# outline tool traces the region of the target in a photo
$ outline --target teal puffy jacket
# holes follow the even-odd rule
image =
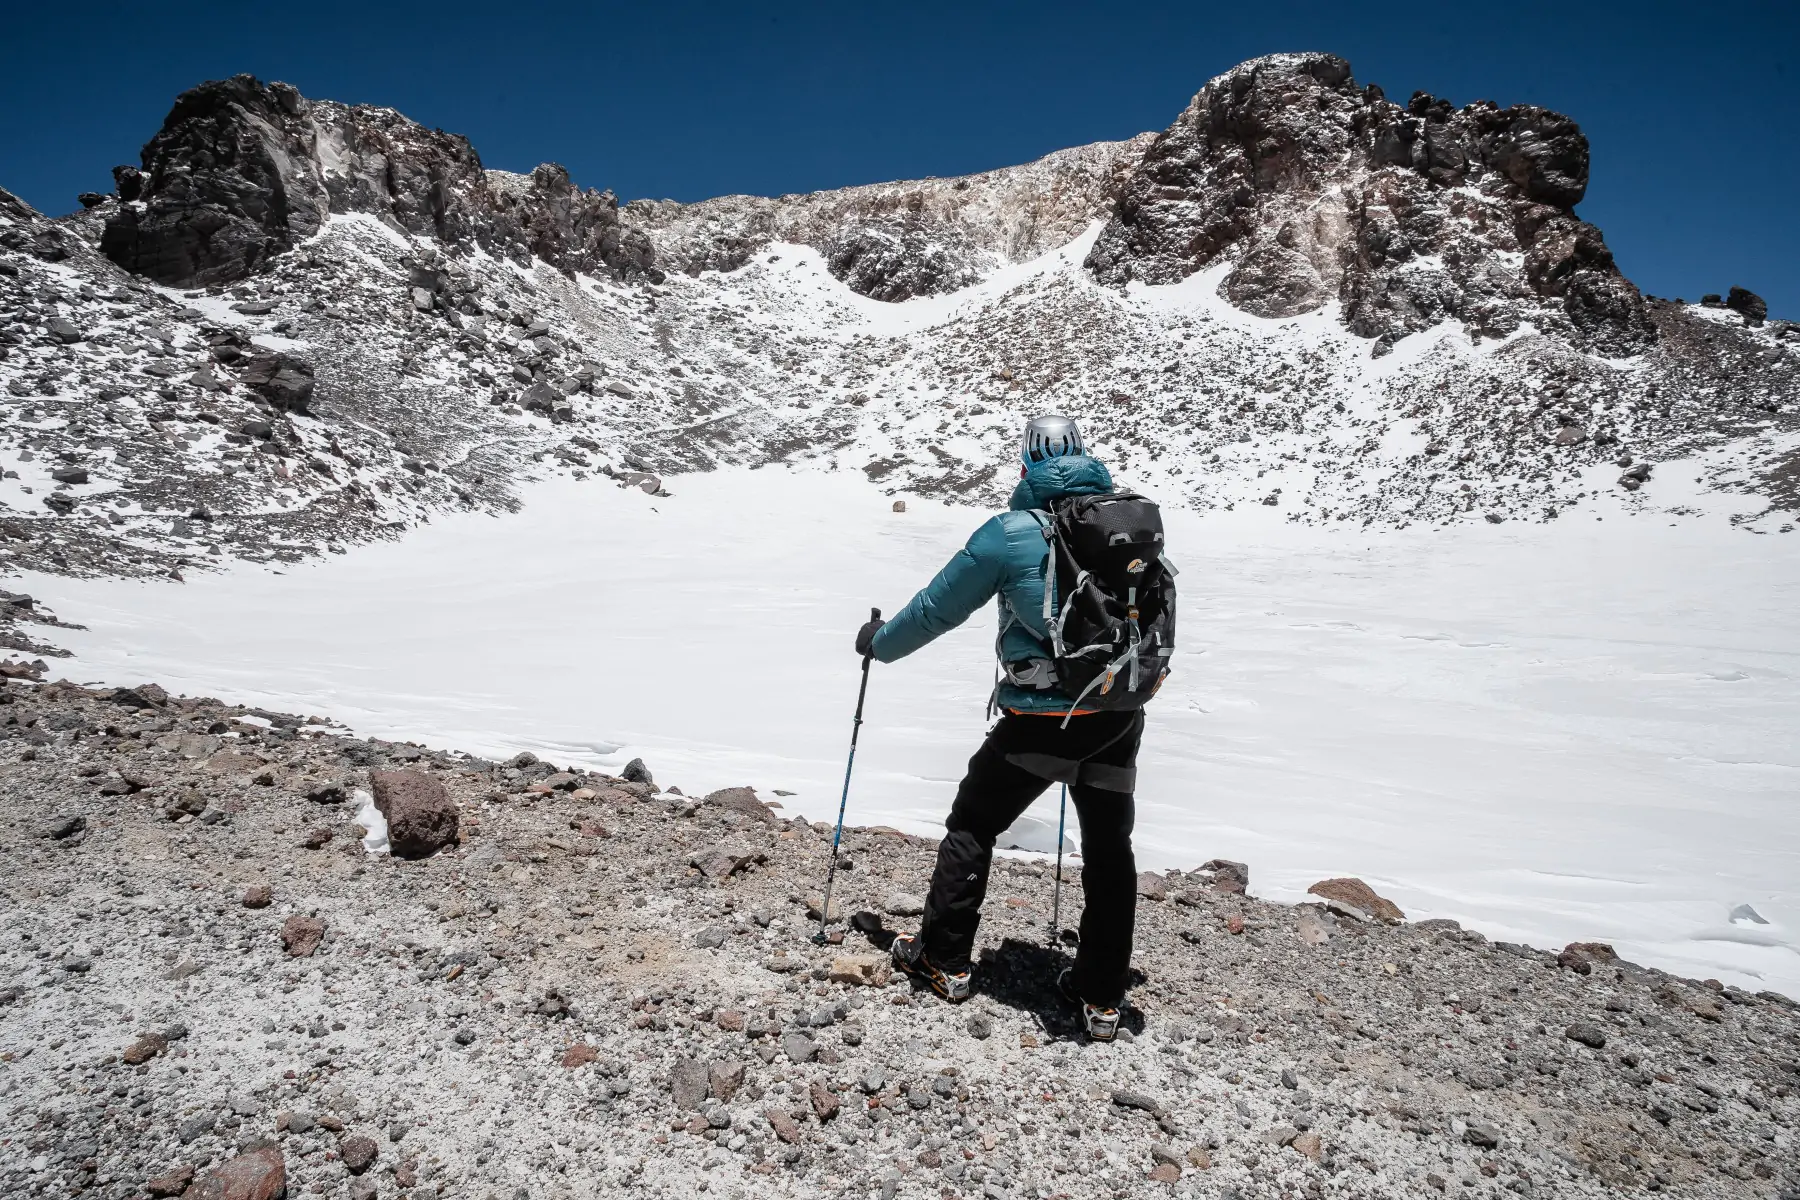
[[[928,585],[916,594],[900,613],[881,627],[873,643],[873,656],[884,663],[900,659],[961,624],[997,594],[1000,601],[1000,659],[1008,664],[1051,657],[1042,615],[1047,544],[1038,521],[1025,510],[1047,509],[1054,500],[1069,495],[1104,494],[1114,490],[1111,475],[1101,462],[1085,456],[1063,456],[1032,464],[1013,492],[1008,510],[985,522]],[[1031,690],[1003,680],[996,699],[1001,707],[1028,712],[1067,712],[1071,699],[1058,690]]]

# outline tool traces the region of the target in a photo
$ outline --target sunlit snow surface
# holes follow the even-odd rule
[[[1494,937],[1556,948],[1571,940],[1608,940],[1632,960],[1800,997],[1800,540],[1734,531],[1723,522],[1572,514],[1555,523],[1373,532],[1297,528],[1265,514],[1170,515],[1172,549],[1181,570],[1181,647],[1174,676],[1152,709],[1141,767],[1137,840],[1142,867],[1194,866],[1213,856],[1249,862],[1255,892],[1295,900],[1320,877],[1355,873],[1419,918],[1451,916]],[[247,567],[178,584],[29,578],[27,588],[88,632],[56,631],[78,658],[57,668],[80,680],[122,684],[154,679],[173,690],[338,717],[363,733],[501,755],[528,748],[557,762],[614,768],[641,754],[662,783],[693,793],[747,782],[815,820],[834,817],[857,680],[851,636],[871,605],[896,611],[983,517],[914,498],[903,515],[861,478],[769,468],[672,479],[672,499],[567,479],[534,486],[522,515],[444,518],[401,539],[285,570]],[[852,823],[938,829],[963,765],[980,737],[991,674],[991,613],[907,660],[875,667],[849,813]],[[1729,919],[1745,903],[1770,923]],[[1054,792],[1034,811],[1054,823]]]

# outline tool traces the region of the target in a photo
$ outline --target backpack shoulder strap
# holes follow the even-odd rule
[[[1046,635],[1050,638],[1053,655],[1060,657],[1063,652],[1060,632],[1055,621],[1054,588],[1057,567],[1055,549],[1056,538],[1054,520],[1050,514],[1040,509],[1028,509],[1027,511],[1037,523],[1046,543],[1046,551],[1042,570],[1043,582],[1042,622]]]

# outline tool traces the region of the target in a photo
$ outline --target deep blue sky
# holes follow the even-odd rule
[[[1031,159],[1053,149],[1165,127],[1207,78],[1246,58],[1276,50],[1329,49],[1399,100],[1422,88],[1461,104],[1478,98],[1542,104],[1577,118],[1593,143],[1593,181],[1579,213],[1602,228],[1626,272],[1650,293],[1692,298],[1739,283],[1766,296],[1774,314],[1800,319],[1800,8],[1793,0],[1483,4],[1211,3],[807,3],[730,5],[648,0],[627,5],[511,3],[167,3],[32,4],[11,11],[0,47],[0,184],[49,213],[69,211],[79,190],[108,190],[112,165],[134,161],[180,89],[239,71],[291,82],[309,96],[394,106],[419,121],[470,136],[487,165],[524,171],[542,160],[562,161],[582,185],[611,188],[623,198],[789,192],[928,175],[953,175]]]

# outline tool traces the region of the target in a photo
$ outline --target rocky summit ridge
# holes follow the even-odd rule
[[[1249,865],[1218,860],[1140,877],[1134,979],[1118,1043],[1088,1045],[1053,982],[1069,952],[1050,933],[1051,864],[1010,854],[996,861],[973,999],[951,1007],[888,969],[882,946],[917,919],[935,843],[884,828],[848,829],[835,897],[837,945],[812,941],[832,830],[785,814],[748,787],[691,797],[638,762],[616,777],[518,756],[504,762],[354,736],[322,719],[172,695],[151,683],[110,690],[34,681],[27,671],[0,694],[0,1193],[10,1196],[504,1200],[615,1196],[1039,1200],[1670,1196],[1706,1200],[1786,1200],[1800,1194],[1800,1009],[1791,999],[1643,969],[1596,942],[1549,950],[1495,941],[1447,920],[1414,921],[1358,879],[1321,880],[1296,907],[1256,899]],[[1074,869],[1062,911],[1081,903]]]
[[[400,532],[442,510],[512,508],[524,483],[552,472],[656,491],[666,474],[733,464],[860,470],[887,492],[1000,501],[1018,423],[1049,408],[1075,415],[1128,484],[1202,511],[1257,506],[1279,520],[1388,526],[1646,515],[1676,519],[1721,508],[1754,533],[1789,532],[1800,500],[1800,332],[1742,287],[1695,303],[1641,296],[1576,209],[1587,185],[1588,144],[1573,120],[1533,106],[1389,100],[1330,54],[1254,59],[1208,82],[1168,129],[960,178],[888,183],[799,195],[621,203],[549,163],[523,174],[488,169],[468,141],[382,108],[307,99],[290,86],[239,76],[186,91],[111,192],[82,195],[83,211],[53,219],[0,192],[0,568],[170,576],[239,558],[283,560]]]

